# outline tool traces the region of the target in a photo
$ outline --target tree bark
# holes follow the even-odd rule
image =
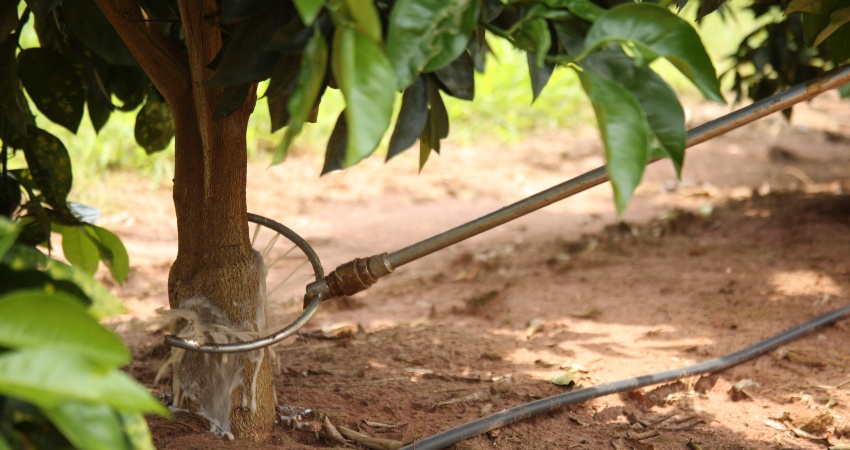
[[[145,25],[138,7],[133,0],[95,0],[171,107],[175,123],[175,171],[173,195],[177,219],[178,237],[178,254],[169,274],[168,290],[171,309],[179,309],[187,299],[202,299],[226,314],[225,324],[237,332],[258,332],[265,330],[265,270],[261,256],[252,250],[248,234],[246,195],[247,149],[246,137],[248,120],[256,100],[255,91],[235,114],[217,121],[212,119],[216,98],[222,89],[203,84],[212,72],[206,67],[221,48],[222,40],[219,30],[207,21],[217,17],[219,9],[216,0],[178,0],[181,18],[186,34],[186,53],[180,53],[154,28]],[[261,357],[242,358],[241,382],[220,387],[211,377],[207,355],[188,352],[174,369],[174,376],[188,393],[189,407],[210,415],[211,404],[219,400],[201,396],[230,396],[229,422],[235,436],[257,441],[265,439],[273,428],[275,413],[275,395],[268,349]],[[218,320],[216,314],[202,314],[207,320]],[[215,392],[226,387],[231,392]]]

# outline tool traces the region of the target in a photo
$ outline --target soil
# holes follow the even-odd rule
[[[269,442],[253,443],[215,439],[204,419],[179,412],[173,420],[149,418],[157,449],[249,449],[338,447],[322,420],[379,438],[409,443],[472,420],[543,397],[692,364],[733,352],[850,302],[850,145],[846,125],[850,120],[847,104],[827,95],[797,109],[791,125],[775,116],[691,149],[680,181],[666,161],[652,165],[626,214],[618,222],[606,184],[402,267],[362,294],[326,302],[299,335],[275,347],[280,368],[275,380],[279,404],[314,410],[295,427],[282,421]],[[821,449],[850,442],[850,322],[842,321],[753,360],[701,379],[696,377],[577,404],[463,441],[456,449],[551,449]],[[281,165],[268,168],[264,160],[249,167],[249,210],[288,225],[313,245],[327,271],[351,259],[395,250],[472,219],[603,164],[601,148],[594,129],[544,133],[512,145],[485,140],[469,145],[449,144],[417,175],[417,155],[407,153],[385,165],[377,156],[348,171],[317,177],[321,164],[318,155],[297,154]],[[165,399],[170,384],[154,384],[154,376],[169,352],[162,342],[168,326],[155,310],[166,305],[166,278],[176,252],[176,232],[170,192],[125,173],[104,178],[118,199],[99,224],[117,232],[131,253],[131,271],[125,286],[110,285],[131,311],[110,321],[136,356],[126,371]],[[279,329],[291,300],[270,298],[271,322]],[[724,114],[722,107],[691,107],[693,125]],[[567,387],[552,382],[566,374],[573,380]]]

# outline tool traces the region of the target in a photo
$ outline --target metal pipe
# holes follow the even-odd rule
[[[387,255],[386,259],[393,269],[452,245],[529,213],[608,181],[608,176],[603,166],[467,223]],[[687,148],[699,144],[771,114],[788,108],[828,90],[833,89],[850,82],[850,66],[845,66],[829,72],[818,78],[796,86],[697,127],[688,132]]]

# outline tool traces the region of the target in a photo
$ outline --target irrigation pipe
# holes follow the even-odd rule
[[[608,176],[604,166],[595,169],[479,218],[392,253],[385,253],[362,259],[358,258],[342,265],[326,276],[307,285],[306,299],[311,299],[301,316],[294,322],[280,331],[252,341],[224,344],[208,344],[184,340],[175,336],[165,336],[166,344],[190,350],[208,353],[232,353],[252,351],[275,344],[293,334],[310,319],[318,302],[345,295],[352,295],[368,288],[380,278],[391,273],[398,267],[428,255],[532,212],[608,181]],[[687,147],[694,146],[771,114],[812,98],[824,92],[850,83],[850,64],[833,70],[811,81],[800,84],[688,131]]]
[[[684,378],[722,370],[757,357],[814,331],[850,316],[850,304],[787,330],[775,336],[739,351],[700,363],[684,367],[599,385],[549,397],[514,407],[459,426],[405,446],[400,450],[433,450],[442,449],[477,435],[538,415],[595,398]]]

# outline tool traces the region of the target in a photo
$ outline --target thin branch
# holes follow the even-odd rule
[[[155,25],[147,21],[137,3],[133,0],[94,0],[97,5],[135,57],[152,82],[170,104],[180,100],[190,93],[190,78],[189,69],[184,56],[162,33]]]

